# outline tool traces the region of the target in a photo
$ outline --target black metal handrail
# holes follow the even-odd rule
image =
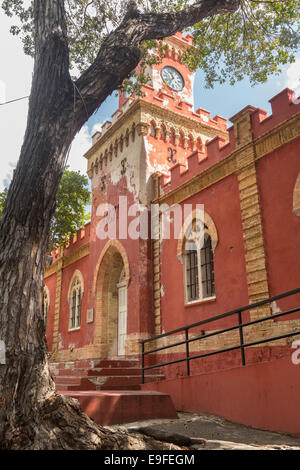
[[[300,311],[300,306],[292,309],[269,316],[257,319],[249,322],[243,323],[242,318],[242,313],[270,303],[274,301],[300,293],[300,288],[298,288],[279,295],[235,309],[225,313],[191,324],[141,341],[142,347],[142,383],[145,383],[145,371],[181,362],[186,362],[187,368],[187,375],[190,376],[190,362],[191,360],[240,349],[242,365],[246,366],[245,353],[245,348],[293,336],[300,335],[300,330],[272,337],[246,343],[244,341],[243,329],[248,326],[272,320]],[[189,348],[189,344],[194,341],[206,339],[210,337],[222,334],[234,330],[239,330],[239,338],[240,340],[238,345],[222,349],[211,351],[203,354],[190,356]],[[145,356],[160,351],[182,345],[186,344],[186,353],[184,358],[145,367]],[[238,317],[238,324],[233,326],[197,336],[189,339],[189,330],[198,326],[212,322],[234,315],[236,313]],[[145,351],[145,344],[149,342],[169,336],[180,332],[185,332],[185,340],[168,345]]]

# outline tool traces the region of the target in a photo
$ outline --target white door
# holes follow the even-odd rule
[[[122,356],[125,355],[125,344],[127,325],[127,285],[118,285],[118,355]]]

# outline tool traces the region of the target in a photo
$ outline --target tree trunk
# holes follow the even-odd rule
[[[63,0],[34,0],[36,55],[27,126],[19,161],[9,190],[0,224],[0,340],[4,341],[6,349],[6,364],[0,365],[0,447],[8,449],[114,449],[138,447],[140,440],[125,433],[113,433],[98,426],[82,413],[76,400],[58,395],[49,372],[42,302],[43,280],[51,217],[54,212],[56,194],[63,171],[67,153],[72,140],[83,124],[138,63],[140,59],[139,42],[144,39],[156,38],[171,34],[206,15],[225,7],[232,10],[238,0],[209,0],[204,7],[167,19],[166,15],[139,15],[129,12],[121,26],[106,39],[94,63],[75,84],[69,76],[69,57]],[[143,438],[147,448],[169,448],[168,444],[156,443],[149,438]]]

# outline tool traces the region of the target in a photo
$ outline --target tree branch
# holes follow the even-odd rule
[[[77,81],[76,85],[82,97],[90,115],[101,105],[105,98],[115,90],[138,64],[141,58],[139,45],[142,41],[152,39],[161,39],[172,35],[179,31],[195,24],[204,18],[215,15],[234,12],[239,8],[240,0],[203,0],[190,7],[178,12],[160,13],[148,13],[142,14],[138,12],[134,1],[129,3],[129,7],[121,24],[116,30],[109,34],[103,43],[94,62],[82,75]],[[76,121],[80,127],[84,124],[86,117],[86,112],[78,96],[76,102]]]

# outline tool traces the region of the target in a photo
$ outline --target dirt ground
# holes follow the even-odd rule
[[[134,433],[138,432],[154,438],[161,441],[173,443],[177,445],[186,446],[191,449],[200,450],[300,450],[300,438],[291,436],[284,434],[256,429],[239,424],[230,422],[220,417],[206,414],[199,414],[178,412],[178,420],[148,420],[116,426],[111,426],[112,429],[122,428]]]

